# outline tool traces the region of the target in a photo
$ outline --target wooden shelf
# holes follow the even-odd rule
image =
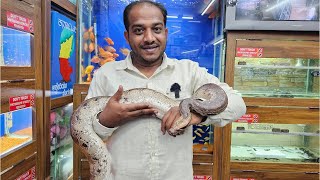
[[[50,109],[53,109],[64,106],[68,104],[73,102],[73,96],[71,95],[69,96],[62,97],[60,98],[52,99],[51,101],[51,105]]]
[[[74,16],[78,15],[77,14],[77,6],[71,3],[70,1],[66,0],[51,0],[51,2],[59,6],[65,10],[65,11],[69,12]]]

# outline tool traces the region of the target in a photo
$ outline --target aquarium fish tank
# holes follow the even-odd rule
[[[189,0],[180,1],[170,0],[158,0],[157,2],[163,3],[168,12],[167,20],[168,38],[166,52],[169,57],[180,59],[189,59],[199,63],[199,65],[207,69],[208,72],[215,75],[221,79],[224,75],[221,67],[224,66],[224,37],[223,33],[224,23],[224,2],[215,1]],[[110,1],[108,0],[79,0],[78,4],[79,14],[78,28],[79,30],[79,66],[79,82],[84,83],[90,83],[94,75],[95,71],[108,62],[123,60],[128,56],[131,50],[123,35],[125,30],[123,22],[123,11],[126,5],[134,0],[125,1],[119,0]]]
[[[6,66],[31,67],[32,65],[32,60],[31,62],[32,57],[31,42],[33,38],[33,35],[29,33],[17,30],[7,27],[0,26],[0,32],[1,30],[0,37],[0,43],[2,40],[2,44],[0,54],[0,66]]]
[[[299,124],[283,124],[261,123],[242,123],[236,122],[232,124],[231,156],[231,161],[244,162],[261,162],[284,163],[319,163],[319,125]]]
[[[249,51],[244,51],[237,49],[237,56],[235,59],[234,82],[234,89],[238,90],[244,97],[268,97],[272,98],[276,97],[285,98],[319,98],[319,77],[320,63],[319,59],[295,58],[273,58],[245,57]],[[254,51],[259,51],[259,48],[246,48],[249,49],[254,49]],[[255,53],[259,56],[259,52],[252,52]]]
[[[0,114],[0,156],[1,158],[9,154],[15,150],[25,146],[33,141],[33,133],[32,118],[33,120],[32,111],[32,107],[28,107],[28,108],[21,109],[14,111],[7,112]]]

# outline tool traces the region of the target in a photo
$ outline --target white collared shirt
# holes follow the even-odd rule
[[[108,137],[107,146],[112,157],[112,169],[116,180],[193,180],[192,160],[193,156],[192,145],[192,127],[187,127],[184,134],[174,137],[167,134],[163,135],[160,129],[162,121],[154,117],[144,117],[129,122],[119,127],[113,128],[108,128],[102,125],[98,121],[94,121],[93,126],[96,133],[103,139]],[[170,91],[172,84],[178,83],[181,88],[179,100],[190,97],[196,89],[202,85],[210,82],[220,85],[226,92],[228,96],[228,105],[225,111],[217,115],[209,116],[205,122],[207,124],[213,124],[216,126],[223,126],[237,119],[245,114],[246,108],[243,100],[239,94],[226,84],[221,82],[214,76],[208,73],[205,68],[200,68],[198,63],[188,60],[181,60],[171,59],[164,55],[163,62],[153,75],[149,78],[142,74],[132,63],[130,55],[124,61],[109,62],[96,71],[88,92],[87,98],[98,96],[112,96],[117,90],[120,84],[127,90],[134,88],[148,88],[153,89],[175,99],[175,93]]]

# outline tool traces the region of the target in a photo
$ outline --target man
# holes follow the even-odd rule
[[[119,104],[123,90],[142,87],[156,90],[174,99],[179,100],[190,97],[197,88],[204,84],[212,82],[222,87],[228,95],[229,103],[225,111],[217,115],[210,116],[206,119],[198,114],[193,113],[190,125],[200,124],[204,119],[206,123],[223,126],[245,114],[246,108],[242,98],[226,84],[220,82],[216,77],[207,73],[206,69],[199,67],[197,63],[189,60],[178,60],[168,58],[164,52],[166,45],[168,33],[166,26],[166,9],[161,5],[151,1],[140,1],[129,4],[124,11],[124,22],[126,29],[124,35],[132,50],[124,61],[110,62],[101,67],[95,74],[90,86],[87,98],[98,96],[112,96],[105,108],[97,117],[97,121],[93,124],[95,132],[103,139],[108,138],[107,146],[112,158],[112,171],[116,180],[175,180],[179,179],[188,180],[193,180],[192,159],[192,128],[189,126],[182,135],[174,137],[166,133],[181,114],[178,107],[171,108],[165,115],[161,121],[153,116],[158,110],[145,104]],[[178,84],[181,90],[178,97],[170,90],[173,84]]]

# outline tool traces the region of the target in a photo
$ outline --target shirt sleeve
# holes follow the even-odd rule
[[[218,78],[208,73],[206,69],[199,67],[197,63],[194,68],[195,68],[194,80],[195,90],[197,89],[204,84],[209,83],[214,83],[218,85],[226,92],[228,99],[228,104],[226,109],[222,112],[216,115],[211,115],[201,124],[212,124],[219,127],[222,127],[238,119],[243,115],[246,113],[246,106],[243,99],[240,94],[227,84],[225,83],[220,82]]]
[[[100,77],[99,71],[97,71],[90,84],[90,85],[86,99],[87,99],[98,96],[105,96],[107,93],[108,89],[102,88],[104,87],[103,84],[107,84],[107,82],[104,82],[102,78],[98,78]],[[94,118],[92,123],[93,129],[96,133],[101,139],[104,139],[110,136],[117,127],[113,128],[110,128],[106,127],[99,123],[99,122],[98,118]],[[97,115],[93,116],[96,117],[97,117]]]

